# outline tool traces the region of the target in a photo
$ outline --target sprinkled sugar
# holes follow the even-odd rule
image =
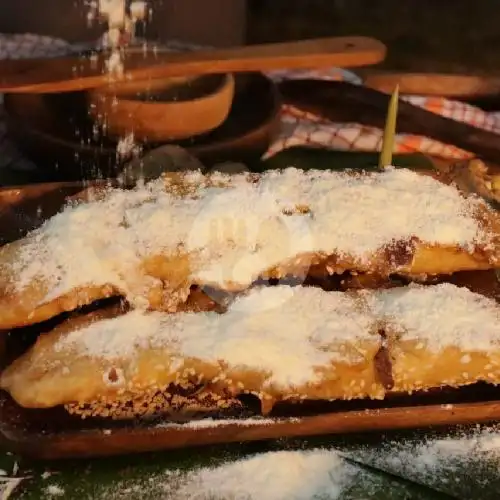
[[[425,343],[426,347],[436,352],[451,346],[459,347],[463,352],[487,352],[500,346],[500,311],[495,301],[464,288],[445,283],[429,287],[415,285],[365,294],[375,315],[384,317],[393,327],[402,332],[405,340],[417,340]],[[465,354],[460,361],[465,364],[471,360]]]
[[[111,360],[119,358],[134,358],[139,349],[170,347],[174,355],[172,369],[187,356],[211,362],[223,360],[231,367],[243,366],[268,373],[267,382],[284,387],[296,387],[305,383],[318,381],[316,368],[332,362],[355,363],[363,358],[363,352],[346,354],[341,346],[345,344],[365,345],[376,350],[380,338],[373,334],[374,326],[380,321],[390,322],[406,336],[424,341],[428,348],[437,352],[453,345],[464,351],[487,352],[500,344],[500,315],[496,302],[454,285],[444,284],[430,287],[419,286],[385,291],[364,291],[358,294],[327,292],[314,288],[292,288],[284,286],[254,289],[234,302],[225,314],[209,313],[181,313],[170,315],[156,312],[148,313],[136,310],[117,318],[102,321],[70,333],[56,343],[55,350],[73,350],[80,354]]]
[[[190,473],[179,482],[173,481],[170,485],[164,484],[168,498],[168,493],[179,499],[198,498],[202,499],[217,498],[233,498],[254,500],[308,500],[312,498],[326,498],[334,500],[340,498],[345,485],[350,483],[358,473],[356,467],[347,464],[334,452],[323,450],[300,451],[283,451],[261,454],[214,468],[203,468]]]
[[[98,498],[108,499],[129,498],[157,498],[174,500],[310,500],[314,499],[335,500],[344,498],[344,494],[352,490],[354,481],[366,483],[368,490],[376,489],[366,473],[342,459],[335,451],[314,449],[303,451],[282,451],[261,453],[232,462],[200,468],[190,471],[173,470],[154,474],[140,481],[124,481],[105,490]]]
[[[162,423],[157,425],[158,428],[187,429],[208,429],[227,426],[231,426],[235,425],[241,427],[246,427],[270,425],[280,422],[280,420],[272,419],[257,418],[241,419],[243,418],[235,419],[220,419],[204,418],[206,419],[194,420],[182,424],[170,422]],[[288,422],[298,421],[296,419],[287,419]]]
[[[209,313],[179,313],[172,315],[152,312],[147,314],[137,310],[124,316],[96,323],[71,333],[60,340],[55,346],[56,350],[76,348],[81,354],[112,359],[127,357],[133,358],[139,348],[172,346],[175,353],[182,358],[191,357],[216,362],[221,359],[231,366],[242,366],[269,372],[268,382],[287,387],[315,381],[318,376],[314,369],[333,361],[357,361],[357,355],[362,359],[362,354],[354,353],[347,360],[340,350],[331,347],[362,340],[376,347],[379,338],[369,332],[373,320],[369,313],[362,311],[348,295],[340,293],[327,293],[315,288],[291,288],[282,286],[252,290],[248,296],[237,299],[225,314]]]
[[[366,264],[374,252],[393,242],[415,237],[424,242],[469,247],[475,243],[488,243],[488,237],[473,216],[482,203],[477,197],[465,198],[454,188],[404,169],[389,169],[380,173],[364,175],[324,171],[304,171],[289,169],[264,173],[257,182],[249,182],[246,175],[226,176],[219,174],[211,180],[226,183],[226,187],[208,186],[200,173],[187,174],[185,182],[194,184],[191,194],[181,198],[163,188],[163,181],[159,180],[131,191],[109,190],[104,200],[67,208],[34,233],[30,242],[21,247],[15,285],[21,289],[37,277],[49,283],[52,297],[80,286],[109,283],[126,292],[133,301],[130,280],[142,257],[160,254],[175,255],[182,249],[190,254],[191,281],[221,286],[233,282],[247,287],[264,270],[294,258],[300,253],[312,251],[351,256]],[[296,206],[307,206],[306,212],[297,211]]]
[[[61,497],[65,495],[65,490],[56,484],[53,484],[46,487],[45,490],[46,495],[50,497]]]
[[[377,446],[363,446],[356,450],[344,453],[343,455],[387,472],[430,487],[446,494],[451,498],[478,499],[497,498],[498,486],[500,478],[500,430],[498,424],[493,426],[462,429],[455,429],[448,433],[441,433],[437,436],[414,437],[407,440],[387,441]]]

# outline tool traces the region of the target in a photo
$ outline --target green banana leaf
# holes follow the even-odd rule
[[[339,437],[324,437],[270,441],[266,443],[252,443],[191,449],[108,459],[32,464],[21,461],[20,474],[31,476],[22,482],[11,498],[41,500],[57,497],[67,499],[185,500],[193,497],[177,496],[174,482],[192,481],[202,467],[218,467],[260,454],[285,450],[300,451],[311,449],[332,449],[332,462],[336,463],[334,453],[342,457],[344,470],[349,472],[348,481],[343,481],[340,497],[335,487],[338,483],[333,472],[331,496],[321,495],[322,499],[362,499],[401,500],[405,499],[426,500],[465,499],[497,500],[500,487],[499,455],[485,452],[482,456],[474,451],[480,432],[475,426],[468,429],[448,429],[437,432],[402,432],[383,435],[358,435]],[[201,500],[235,500],[232,496],[196,496]],[[455,436],[461,439],[446,445],[440,444]],[[168,495],[164,492],[167,485],[171,488]],[[459,445],[463,440],[468,446]]]
[[[105,460],[70,462],[28,466],[28,473],[31,477],[21,483],[12,498],[39,500],[54,498],[74,499],[85,498],[96,500],[118,499],[143,500],[169,499],[174,500],[186,500],[185,497],[176,496],[175,490],[169,495],[165,495],[165,484],[175,481],[187,480],[202,467],[215,467],[253,456],[257,454],[281,450],[303,450],[314,446],[331,447],[331,441],[322,439],[308,442],[302,440],[228,446],[211,447],[200,450],[183,450],[168,453],[116,458]],[[342,488],[342,498],[355,500],[365,498],[388,500],[414,499],[419,500],[438,500],[445,498],[441,493],[368,466],[358,466],[356,459],[347,459],[344,465],[351,473],[349,480]],[[231,498],[214,496],[204,497],[199,496],[200,500],[235,500]],[[325,500],[338,498],[335,494],[336,481],[332,478],[332,497],[322,496]]]

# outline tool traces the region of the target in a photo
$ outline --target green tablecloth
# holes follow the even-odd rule
[[[465,499],[497,500],[500,496],[500,431],[474,427],[466,429],[454,429],[435,435],[428,432],[415,433],[288,440],[174,451],[158,454],[89,461],[69,461],[53,464],[33,464],[0,451],[0,486],[8,486],[11,477],[24,477],[10,498],[36,499],[53,498],[82,499],[168,499],[179,500],[187,498],[245,500],[251,492],[257,500],[304,500],[304,490],[320,498],[359,499],[376,498],[381,500],[458,498]],[[368,166],[376,163],[376,155],[339,154],[296,150],[286,152],[273,159],[266,167],[294,166],[299,167],[334,168],[338,166]],[[315,462],[299,463],[289,462],[290,455],[268,455],[281,450],[298,450],[326,448],[329,452],[321,461],[322,466],[314,470]],[[265,466],[253,470],[228,469],[229,465],[257,455]],[[218,495],[217,491],[207,492],[207,478],[212,478],[222,488],[225,477],[232,477],[237,483],[229,492],[226,484],[224,495]],[[415,158],[399,158],[396,163],[406,166],[415,165]],[[215,471],[207,471],[206,467],[216,467]],[[422,168],[422,157],[416,161]],[[196,474],[201,467],[202,474]]]

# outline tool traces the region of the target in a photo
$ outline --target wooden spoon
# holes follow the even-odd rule
[[[245,46],[227,49],[177,53],[153,48],[126,50],[124,54],[124,81],[137,80],[143,81],[174,76],[197,75],[209,73],[224,73],[286,69],[301,69],[328,66],[352,67],[376,64],[384,59],[386,51],[385,47],[379,40],[363,37],[339,37],[271,44]],[[106,71],[106,64],[109,58],[109,52],[100,52],[80,57],[72,57],[45,59],[8,60],[0,62],[0,92],[9,93],[18,92],[47,93],[84,90],[109,84],[109,75]]]

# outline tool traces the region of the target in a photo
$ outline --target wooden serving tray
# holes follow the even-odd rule
[[[359,401],[326,403],[312,402],[298,406],[277,407],[270,419],[232,420],[216,425],[212,422],[184,423],[149,421],[125,423],[83,420],[68,415],[62,409],[46,410],[27,410],[20,407],[5,393],[0,392],[0,445],[8,450],[33,459],[51,459],[99,457],[222,443],[269,440],[278,438],[382,431],[473,423],[482,423],[500,420],[500,388],[479,384],[458,390],[437,390],[429,393],[410,396],[395,396],[383,401]],[[75,196],[85,185],[77,183],[55,183],[0,190],[0,244],[14,240],[40,224],[59,210],[68,196]],[[500,298],[500,285],[494,271],[456,274],[453,281],[457,284],[467,286],[476,291]],[[12,346],[23,341],[22,337],[40,333],[32,327],[28,331],[0,332],[0,369],[15,355]]]
[[[256,418],[250,425],[251,420],[243,420],[241,424],[229,419],[227,424],[193,426],[189,424],[167,425],[153,424],[114,426],[51,431],[24,426],[27,420],[15,423],[11,420],[5,420],[5,414],[13,410],[12,417],[21,416],[14,412],[15,404],[3,393],[0,400],[2,416],[0,422],[1,445],[9,451],[31,459],[53,460],[71,458],[94,458],[229,443],[269,440],[283,438],[385,431],[477,423],[489,423],[500,419],[500,400],[477,402],[422,404],[418,406],[398,406],[381,408],[331,411],[320,415],[291,418],[277,418],[271,423],[265,418],[260,424]],[[500,399],[500,390],[496,390],[496,397]]]

